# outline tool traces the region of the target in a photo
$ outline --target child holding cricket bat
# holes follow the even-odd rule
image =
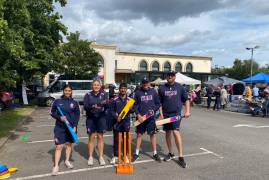
[[[130,130],[130,111],[122,120],[119,116],[119,115],[124,108],[130,98],[127,95],[127,84],[125,83],[121,83],[119,87],[119,95],[115,98],[113,100],[111,104],[111,110],[110,110],[114,120],[113,133],[113,158],[112,158],[110,163],[113,164],[115,164],[118,160],[118,136],[119,132],[129,132]],[[127,143],[128,145],[128,140],[129,138],[127,136]]]
[[[80,111],[78,102],[77,102],[73,99],[72,98],[72,87],[68,84],[64,86],[63,90],[63,94],[61,98],[54,101],[51,108],[51,116],[55,119],[56,119],[55,123],[54,134],[54,139],[56,147],[55,153],[54,166],[52,171],[52,175],[57,175],[59,170],[59,162],[61,157],[61,153],[64,146],[65,144],[66,150],[65,164],[67,168],[72,169],[73,167],[69,160],[72,152],[72,143],[74,143],[74,141],[64,122],[66,120],[67,120],[69,124],[73,129],[76,133],[77,129],[77,127],[80,117]],[[61,110],[67,115],[65,116],[61,116],[57,109],[57,107],[61,108]]]

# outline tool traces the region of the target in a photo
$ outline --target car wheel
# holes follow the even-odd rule
[[[0,104],[0,112],[4,110],[5,106],[1,101]]]
[[[45,106],[51,107],[52,104],[54,100],[54,98],[47,98],[45,104],[47,105]]]

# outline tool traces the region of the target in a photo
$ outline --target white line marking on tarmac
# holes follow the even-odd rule
[[[243,127],[254,128],[258,128],[256,129],[261,128],[269,128],[269,125],[261,126],[254,125],[250,124],[239,124],[232,126],[237,128],[238,127]]]
[[[220,155],[213,152],[214,151],[208,151],[210,150],[203,148],[199,148],[205,152],[208,152],[206,153],[211,154],[221,159],[225,158],[224,157]]]
[[[117,165],[108,165],[104,166],[100,166],[91,168],[85,168],[73,170],[67,171],[63,171],[58,173],[58,175],[71,174],[81,172],[97,170],[102,169],[110,168],[115,166]],[[51,173],[46,173],[48,174],[43,174],[30,176],[22,177],[15,178],[15,180],[22,180],[35,179],[39,178],[50,177],[51,175]],[[203,155],[212,154],[212,152],[207,150],[201,149],[204,151],[202,152],[196,153],[184,155],[184,157],[192,157],[199,156]],[[147,159],[149,160],[143,160],[134,162],[133,164],[139,164],[151,162],[156,161],[152,159]]]
[[[29,144],[41,143],[48,142],[54,142],[54,140],[50,139],[51,140],[46,140],[32,141],[26,142]],[[111,137],[114,135],[112,134],[108,134],[106,135],[105,133],[104,137]],[[86,139],[89,137],[87,136],[82,136],[84,137],[79,137],[79,139]],[[133,134],[135,133],[130,133]]]

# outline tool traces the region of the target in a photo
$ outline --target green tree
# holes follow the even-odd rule
[[[0,78],[0,81],[5,82],[9,79],[11,79],[12,85],[16,80],[18,84],[24,81],[29,82],[36,76],[44,76],[45,74],[53,69],[52,62],[55,57],[55,51],[62,40],[62,34],[66,34],[66,27],[60,22],[61,16],[55,11],[54,2],[59,2],[62,7],[66,4],[66,0],[1,0],[0,8],[0,33],[2,33],[1,40],[0,58],[2,67],[0,68],[4,78]],[[9,86],[5,83],[0,83],[6,87]],[[12,76],[10,78],[10,72]]]
[[[96,76],[102,63],[102,57],[95,50],[90,47],[91,42],[84,40],[80,39],[80,34],[81,33],[78,32],[74,33],[70,33],[70,34],[67,38],[68,42],[61,45],[60,48],[60,52],[62,53],[58,54],[58,60],[60,61],[56,62],[58,68],[57,72],[63,73],[67,76],[78,78],[90,79]]]
[[[250,76],[251,70],[251,60],[243,60],[243,61],[239,59],[235,59],[234,63],[232,68],[225,68],[223,71],[224,74],[228,74],[229,76],[230,77],[236,79],[243,79],[249,76]],[[259,72],[259,64],[257,62],[253,61],[252,64],[252,70],[253,74],[257,74],[255,73]]]

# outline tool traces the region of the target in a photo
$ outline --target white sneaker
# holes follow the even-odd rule
[[[104,159],[102,158],[104,157],[100,157],[99,160],[100,165],[103,166],[106,164]]]
[[[116,164],[118,160],[118,157],[115,156],[111,159],[110,164]]]
[[[54,166],[56,167],[53,167],[52,174],[52,176],[57,176],[59,171],[59,167],[58,166]]]
[[[129,160],[127,155],[126,158],[126,163],[129,164]]]
[[[65,161],[65,164],[68,169],[73,169],[75,167],[69,162],[71,161]]]
[[[89,157],[88,162],[88,166],[92,166],[93,164],[93,157]]]

